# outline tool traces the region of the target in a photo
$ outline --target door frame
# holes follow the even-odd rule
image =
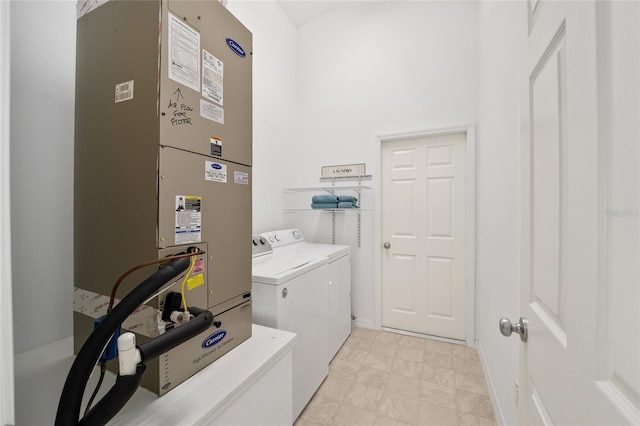
[[[0,167],[0,299],[12,301],[11,246],[10,197],[10,134],[9,130],[10,120],[10,5],[5,2],[0,2]],[[0,424],[15,424],[14,391],[14,360],[12,303],[7,303],[4,307],[0,316],[0,338],[4,343],[0,351]]]
[[[466,241],[465,245],[466,251],[465,304],[466,312],[465,326],[466,346],[475,348],[475,237],[476,231],[475,214],[476,206],[475,202],[476,184],[476,155],[475,151],[476,129],[474,124],[462,125],[403,132],[383,134],[376,136],[375,148],[376,158],[373,174],[376,191],[374,214],[374,227],[376,231],[374,237],[374,261],[377,266],[374,271],[374,328],[378,329],[382,327],[382,174],[382,150],[384,142],[390,142],[399,140],[438,136],[451,134],[462,133],[466,135],[466,170],[467,174],[466,183]]]

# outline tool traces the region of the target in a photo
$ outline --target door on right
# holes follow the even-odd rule
[[[520,47],[521,177],[521,258],[520,307],[528,329],[528,341],[520,343],[518,415],[520,424],[640,424],[640,244],[639,207],[640,189],[639,158],[640,122],[639,93],[640,8],[636,2],[552,1],[528,1],[523,8],[523,34]]]

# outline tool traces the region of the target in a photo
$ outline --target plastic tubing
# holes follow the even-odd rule
[[[137,346],[140,351],[143,363],[147,360],[153,359],[157,357],[161,354],[181,344],[210,327],[213,320],[213,314],[207,310],[199,309],[195,307],[189,307],[190,311],[195,314],[195,318],[152,339],[138,345]]]
[[[65,382],[60,399],[55,422],[55,426],[66,426],[79,424],[79,417],[83,395],[91,373],[105,346],[116,328],[139,306],[165,284],[187,269],[190,263],[189,259],[185,257],[173,261],[149,277],[135,288],[117,304],[100,325],[93,330],[78,353]],[[106,419],[103,424],[110,420]]]

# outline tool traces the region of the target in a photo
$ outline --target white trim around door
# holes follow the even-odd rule
[[[476,157],[475,150],[476,128],[473,124],[423,130],[377,135],[375,143],[376,159],[373,177],[376,190],[374,216],[374,228],[376,232],[374,239],[375,248],[374,255],[375,272],[374,277],[374,328],[380,329],[382,325],[382,216],[382,159],[381,152],[383,143],[403,139],[418,138],[451,134],[456,133],[466,133],[467,192],[466,197],[466,221],[467,225],[466,246],[467,261],[466,274],[466,318],[465,322],[466,346],[475,347],[475,218]]]

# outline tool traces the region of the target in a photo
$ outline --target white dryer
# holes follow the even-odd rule
[[[328,257],[282,253],[273,252],[269,243],[258,235],[252,238],[253,255],[252,270],[252,298],[253,322],[261,325],[297,333],[297,337],[293,351],[293,406],[292,421],[296,419],[309,401],[328,373],[328,360],[324,357],[319,357],[318,353],[325,353],[328,339],[327,314],[328,295],[327,291],[328,271]]]
[[[293,256],[308,256],[327,257],[329,262],[328,289],[328,335],[327,362],[330,362],[351,333],[351,262],[350,258],[351,250],[349,245],[311,243],[306,241],[300,229],[286,229],[262,233],[261,236],[271,244],[275,254]]]

